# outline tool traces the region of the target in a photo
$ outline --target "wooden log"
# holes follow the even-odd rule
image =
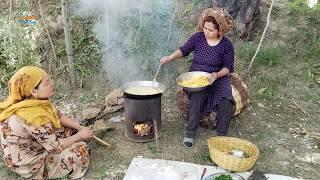
[[[153,124],[155,136],[156,146],[156,148],[159,148],[158,137],[159,139],[158,129],[156,120],[153,120]]]
[[[110,146],[110,144],[95,136],[93,136],[93,138],[102,144],[108,146]]]

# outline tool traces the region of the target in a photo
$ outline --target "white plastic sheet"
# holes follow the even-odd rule
[[[208,176],[208,175],[221,172],[225,172],[225,170],[219,167],[211,166],[207,166],[190,163],[185,162],[173,161],[158,159],[134,158],[131,163],[125,175],[124,180],[200,180],[203,169],[208,168],[204,177]],[[265,175],[270,178],[267,180],[296,180],[298,179],[285,176],[267,174]],[[246,179],[250,176],[251,172],[236,173]]]

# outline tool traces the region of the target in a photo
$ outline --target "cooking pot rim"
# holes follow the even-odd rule
[[[165,85],[162,85],[164,84],[158,82],[154,82],[154,86],[160,89],[160,92],[156,94],[139,95],[130,93],[127,92],[127,89],[131,87],[137,86],[141,86],[152,87],[153,85],[153,81],[130,81],[125,83],[124,83],[121,88],[124,93],[124,94],[138,96],[147,96],[158,95],[164,93],[165,89]]]

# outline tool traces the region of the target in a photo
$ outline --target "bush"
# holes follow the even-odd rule
[[[0,85],[0,89],[6,88],[6,83],[16,70],[24,66],[29,65],[39,65],[39,56],[36,49],[35,38],[35,34],[37,33],[37,29],[36,25],[25,25],[18,22],[12,21],[10,25],[5,19],[3,16],[0,19],[0,27],[1,25],[0,34],[0,74],[1,78]]]

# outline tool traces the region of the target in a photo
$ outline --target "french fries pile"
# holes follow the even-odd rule
[[[184,87],[199,87],[206,86],[210,84],[209,79],[205,76],[200,76],[198,77],[192,78],[192,79],[180,82],[179,81],[179,85],[183,86]]]

